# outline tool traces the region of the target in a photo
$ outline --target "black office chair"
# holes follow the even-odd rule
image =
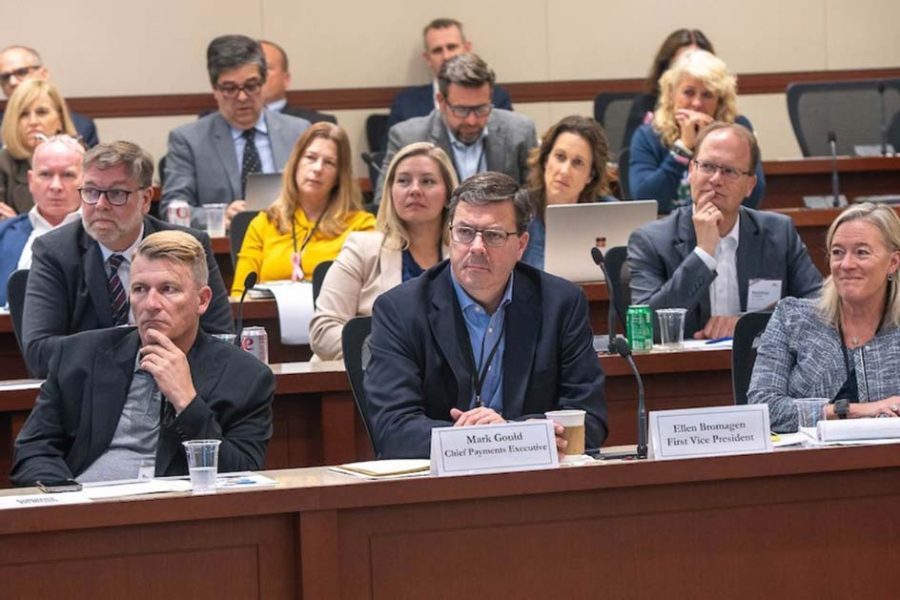
[[[839,155],[856,155],[854,147],[862,145],[880,148],[882,127],[889,127],[893,115],[900,110],[900,78],[810,83],[792,83],[787,86],[786,95],[790,120],[803,156],[830,156],[829,132],[833,131],[836,135],[836,148]]]
[[[20,269],[11,273],[8,279],[7,288],[8,304],[15,337],[21,353],[24,358],[25,353],[21,337],[22,325],[22,320],[27,282],[29,271],[26,269]]]
[[[614,303],[622,333],[626,333],[625,315],[630,302],[630,272],[627,262],[627,246],[617,246],[608,249],[604,254],[606,263],[612,286],[610,290],[610,301]]]
[[[606,132],[609,148],[614,153],[620,151],[629,143],[625,138],[628,119],[633,101],[638,94],[631,92],[615,92],[611,93],[601,93],[596,96],[594,102],[594,119],[602,125]]]
[[[368,344],[371,331],[371,317],[355,317],[345,324],[342,333],[342,347],[344,363],[356,405],[364,425],[376,458],[380,455],[373,437],[369,419],[364,386],[364,374],[371,357]]]
[[[372,189],[372,197],[375,198],[375,187],[378,181],[378,178],[382,170],[382,166],[386,153],[385,151],[375,151],[368,153],[362,153],[361,157],[366,164],[368,169],[369,177]]]
[[[629,172],[630,148],[625,147],[620,151],[617,163],[618,165],[618,178],[620,194],[622,200],[633,199],[630,191]]]
[[[243,242],[249,224],[259,213],[259,211],[244,211],[236,214],[232,219],[229,233],[230,239],[230,251],[233,266],[236,266],[237,257]]]
[[[315,305],[327,272],[334,261],[324,261],[318,264],[313,271],[312,280],[312,290],[314,307]]]
[[[365,123],[367,141],[370,152],[382,152],[386,150],[387,144],[388,125],[389,115],[381,113],[373,113],[368,116]]]
[[[739,318],[734,331],[732,349],[732,377],[734,400],[735,404],[746,404],[749,385],[756,358],[756,349],[759,343],[759,339],[766,327],[771,316],[772,312],[754,312],[745,314]]]

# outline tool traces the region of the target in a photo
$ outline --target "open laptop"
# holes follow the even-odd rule
[[[653,200],[556,205],[547,206],[546,215],[545,271],[575,282],[602,281],[604,276],[593,260],[590,251],[596,245],[606,248],[627,245],[630,234],[637,228],[657,218],[657,202]]]
[[[259,211],[267,209],[278,196],[281,190],[282,180],[282,173],[250,173],[247,179],[245,193],[246,211]]]

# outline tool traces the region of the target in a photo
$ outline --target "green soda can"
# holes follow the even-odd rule
[[[628,308],[626,315],[627,338],[632,351],[637,352],[648,351],[652,350],[654,338],[653,321],[653,316],[652,309],[647,305],[633,305]]]

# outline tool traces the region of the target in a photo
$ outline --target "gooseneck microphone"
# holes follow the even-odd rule
[[[828,131],[828,139],[832,161],[832,183],[833,205],[835,207],[840,207],[840,199],[839,184],[837,162],[836,135],[834,131]]]
[[[604,256],[600,249],[596,247],[591,247],[591,254],[594,261],[600,268],[603,273],[607,285],[609,300],[608,307],[608,351],[611,355],[616,352],[616,348],[614,340],[617,338],[615,331],[616,308],[615,304],[616,292],[614,288],[613,280],[610,278]]]
[[[882,156],[888,156],[887,145],[887,130],[888,126],[887,121],[885,103],[885,84],[883,81],[879,81],[877,85],[877,90],[879,95],[880,105],[880,115],[881,125],[880,130],[881,152]]]
[[[648,436],[647,415],[645,403],[645,398],[643,382],[632,355],[631,349],[628,343],[624,338],[616,337],[614,344],[615,349],[618,354],[627,361],[634,375],[638,385],[638,406],[637,410],[638,428],[638,437],[636,458],[641,459],[646,459],[648,452]]]
[[[254,287],[257,282],[258,277],[257,273],[252,271],[245,276],[244,285],[244,289],[240,298],[238,312],[238,317],[236,322],[235,331],[236,332],[235,345],[241,347],[241,337],[243,326],[243,307],[245,299],[249,291]]]

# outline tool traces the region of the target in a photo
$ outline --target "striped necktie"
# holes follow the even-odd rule
[[[129,303],[128,298],[118,272],[119,266],[125,261],[125,257],[120,254],[113,254],[106,260],[109,266],[108,281],[108,287],[112,311],[113,325],[124,325],[128,323]]]
[[[261,159],[254,141],[256,130],[252,128],[244,131],[242,134],[246,142],[245,143],[242,161],[241,184],[242,192],[241,197],[245,197],[246,183],[250,173],[258,173],[262,171]]]

